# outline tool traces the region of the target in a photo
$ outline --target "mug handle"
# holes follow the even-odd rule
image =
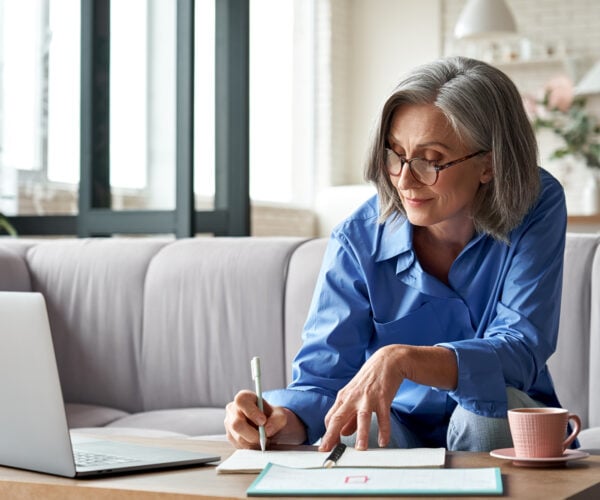
[[[573,442],[576,438],[580,431],[581,427],[581,421],[579,416],[575,414],[569,413],[568,417],[568,421],[572,421],[574,425],[574,429],[571,433],[563,443],[563,451],[567,449]]]

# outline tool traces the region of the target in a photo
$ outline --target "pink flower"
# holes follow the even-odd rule
[[[538,115],[538,101],[533,95],[529,94],[522,94],[523,105],[525,110],[530,120],[534,120]]]
[[[557,109],[564,112],[568,111],[573,102],[574,96],[574,88],[572,80],[567,75],[558,75],[547,82],[544,88],[544,90],[548,97],[548,107],[551,109]]]

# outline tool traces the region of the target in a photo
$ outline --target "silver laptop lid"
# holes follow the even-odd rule
[[[93,465],[86,461],[80,467],[76,467],[67,421],[45,302],[42,294],[26,292],[0,292],[0,465],[4,465],[69,477],[89,477],[99,475],[204,464],[220,460],[220,456],[199,452],[92,439],[77,445],[77,450],[87,456],[95,455]],[[94,462],[98,455],[102,455],[102,462]]]
[[[75,467],[48,318],[44,298],[40,293],[18,292],[0,292],[0,409],[0,464],[15,467],[71,477],[75,476]]]

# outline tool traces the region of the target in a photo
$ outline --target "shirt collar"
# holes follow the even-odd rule
[[[412,226],[404,215],[399,214],[389,218],[380,226],[378,242],[378,247],[375,256],[377,263],[397,256],[402,263],[399,267],[406,268],[414,261],[414,254],[412,248],[412,243],[413,235]]]
[[[398,257],[397,270],[399,272],[406,269],[411,266],[415,259],[413,248],[413,226],[404,215],[398,214],[389,218],[380,226],[378,247],[375,254],[375,260],[378,262]],[[487,235],[484,233],[476,233],[463,250],[464,252],[474,245]]]

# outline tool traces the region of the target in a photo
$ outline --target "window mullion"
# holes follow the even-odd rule
[[[105,209],[111,207],[111,198],[109,168],[109,127],[110,97],[109,93],[110,57],[110,0],[82,0],[81,6],[81,156],[79,198],[78,233],[79,237],[91,236],[92,232],[89,223],[89,214],[94,209],[101,208]]]

